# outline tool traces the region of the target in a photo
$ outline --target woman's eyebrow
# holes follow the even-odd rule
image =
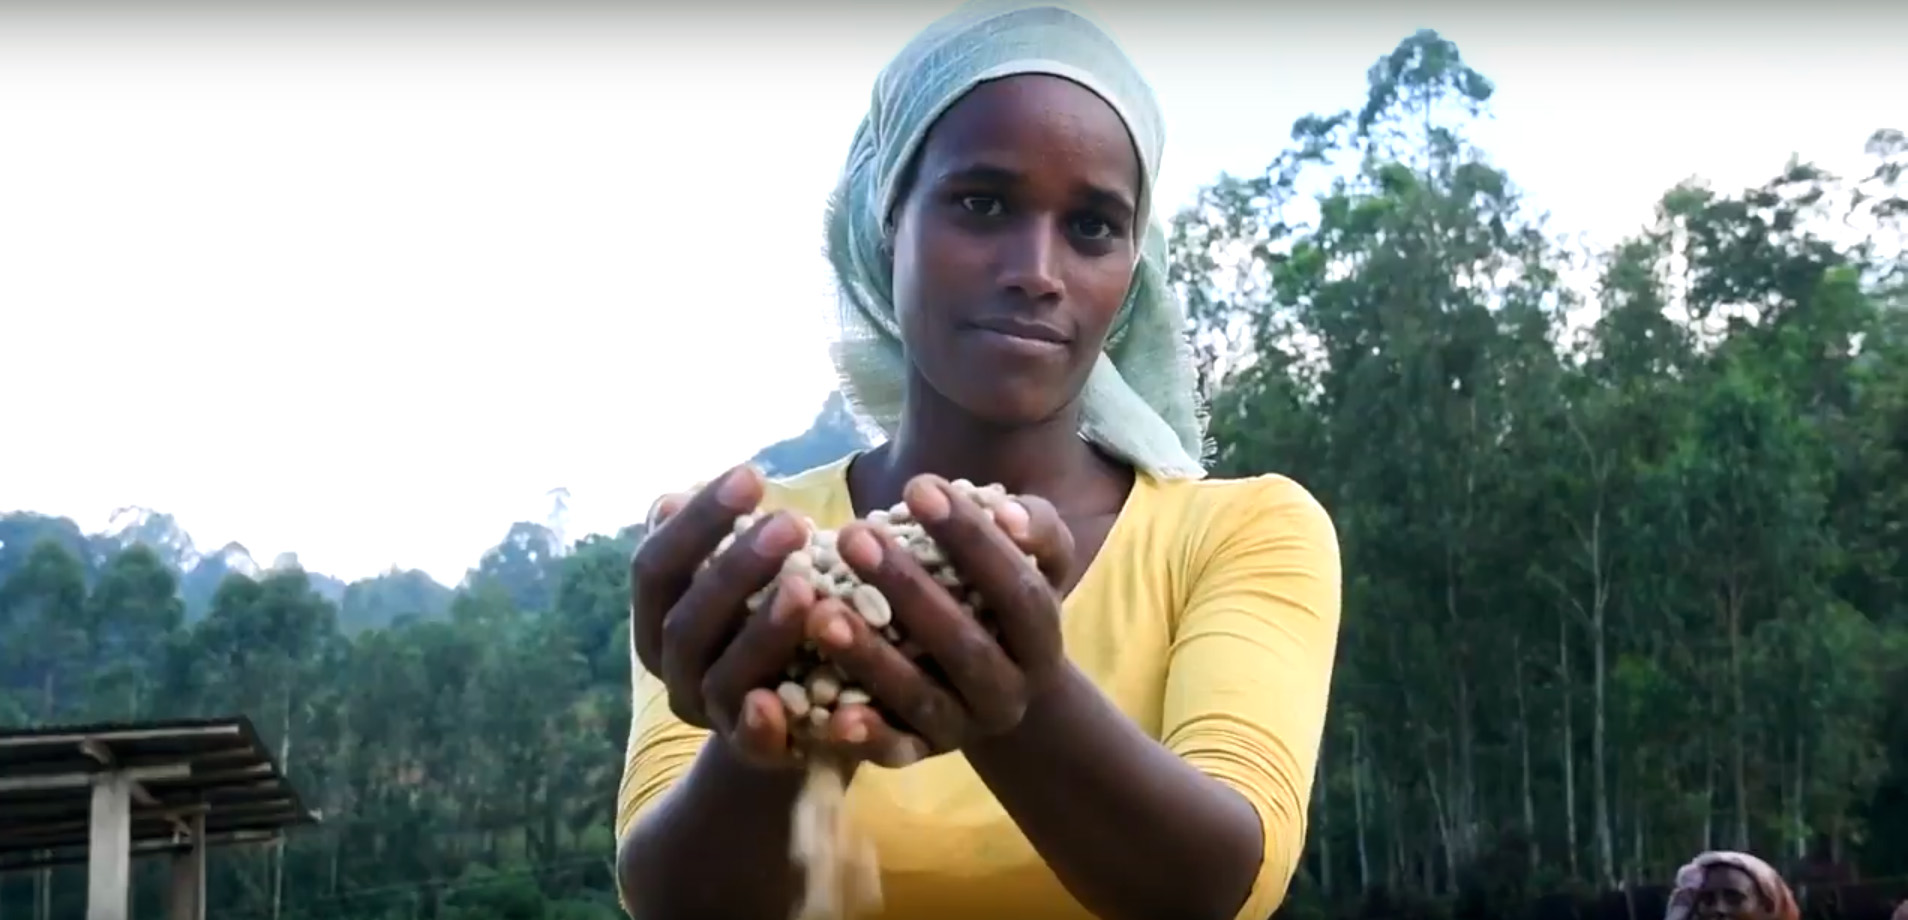
[[[940,183],[965,182],[993,185],[1014,185],[1023,178],[1019,172],[995,164],[984,162],[970,162],[941,172],[936,181]]]
[[[1082,182],[1084,196],[1091,205],[1115,212],[1118,217],[1129,217],[1137,210],[1130,197],[1123,192],[1090,183]]]
[[[1024,177],[1018,171],[992,163],[982,161],[966,163],[943,171],[936,177],[936,184],[960,183],[965,182],[995,186],[1012,186],[1020,183]],[[1137,210],[1129,193],[1083,180],[1079,185],[1081,195],[1090,205],[1116,212],[1120,216],[1129,216]]]

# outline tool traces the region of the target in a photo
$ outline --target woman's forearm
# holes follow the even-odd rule
[[[1244,796],[1203,774],[1150,738],[1113,706],[1084,675],[1070,667],[1054,688],[1037,701],[1014,731],[965,749],[969,762],[1074,897],[1101,918],[1232,918],[1247,898],[1263,857],[1264,841],[1258,816]]]
[[[790,868],[788,839],[793,805],[803,780],[797,771],[766,771],[744,764],[721,742],[712,738],[701,750],[690,770],[655,806],[630,826],[619,850],[618,871],[633,920],[716,917],[770,920],[786,920],[799,881]]]

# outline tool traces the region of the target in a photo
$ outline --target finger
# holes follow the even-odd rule
[[[1047,662],[1057,657],[1059,601],[1056,591],[1039,568],[1026,562],[1026,554],[1049,558],[1070,555],[1070,538],[1055,514],[1048,525],[1035,520],[1031,500],[1023,504],[1029,511],[1029,536],[1042,544],[1023,551],[994,521],[991,513],[938,477],[918,476],[903,490],[911,509],[971,588],[985,598],[1000,627],[1002,645],[1015,662]],[[1033,529],[1036,525],[1047,528],[1044,533]]]
[[[1023,685],[1017,667],[967,606],[959,602],[902,548],[868,524],[852,524],[842,530],[838,543],[844,559],[886,598],[895,620],[941,670],[969,713],[987,732],[1009,727],[1019,719]]]
[[[965,734],[967,716],[960,700],[934,680],[839,600],[829,599],[811,607],[807,621],[807,633],[836,667],[906,724],[902,727],[921,736],[943,751],[958,746]]]
[[[1047,580],[1050,589],[1030,616],[1000,610],[995,618],[1000,628],[1000,642],[1017,661],[1053,661],[1058,655],[1059,632],[1048,618],[1058,618],[1060,601],[1057,592],[1068,583],[1073,574],[1075,550],[1073,535],[1055,508],[1043,498],[1031,494],[1010,497],[988,509],[995,523],[1023,550],[1034,557],[1035,564]]]
[[[928,743],[920,737],[903,731],[891,725],[871,706],[855,703],[839,706],[829,719],[826,735],[817,742],[835,757],[842,760],[872,763],[893,769],[905,767],[926,758],[931,752]]]
[[[790,725],[779,699],[772,690],[754,689],[746,694],[738,711],[738,723],[734,731],[726,735],[744,762],[761,767],[786,766],[795,761],[790,742]]]
[[[1034,557],[1036,566],[1046,575],[1049,583],[1057,587],[1065,584],[1074,566],[1075,543],[1071,531],[1052,504],[1040,496],[1020,495],[1008,497],[986,508],[995,523],[1024,552]]]
[[[637,659],[645,670],[660,677],[660,617],[681,590],[665,596],[661,590],[646,593],[639,591],[637,579],[633,575],[636,563],[636,554],[631,559],[630,599],[631,639]],[[694,493],[666,493],[653,503],[646,517],[635,553],[640,555],[642,543],[685,504]]]
[[[723,733],[735,732],[737,720],[743,717],[742,702],[752,690],[773,685],[805,641],[805,614],[814,600],[814,590],[805,579],[795,576],[784,576],[778,580],[768,606],[749,615],[733,640],[722,650],[702,678],[702,695],[712,727]]]
[[[754,508],[761,498],[763,486],[760,474],[746,465],[733,470],[688,498],[677,510],[648,531],[630,562],[632,637],[639,660],[649,672],[660,674],[663,620],[691,584],[700,565],[733,528],[736,517]],[[663,506],[665,499],[652,508],[652,513]]]
[[[747,598],[774,580],[788,554],[805,544],[807,537],[804,525],[785,512],[762,518],[695,578],[663,620],[661,643],[661,676],[669,692],[672,708],[687,721],[703,713],[703,677],[747,617]]]
[[[695,495],[694,491],[664,494],[653,503],[645,519],[645,530],[653,530],[675,515]]]

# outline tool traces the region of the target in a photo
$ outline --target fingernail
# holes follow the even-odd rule
[[[840,543],[838,547],[844,557],[852,566],[871,571],[878,568],[882,561],[883,553],[882,540],[864,528],[855,528],[849,532],[845,540]]]
[[[799,606],[791,602],[791,579],[784,577],[776,584],[774,597],[770,603],[768,614],[770,623],[779,626],[785,626],[797,613]]]
[[[807,607],[814,601],[812,586],[804,578],[793,575],[781,575],[777,583],[775,598],[770,607],[771,622],[779,626],[787,625],[790,621],[806,614]]]
[[[865,742],[868,736],[867,727],[858,721],[851,721],[844,726],[842,734],[845,741],[851,744],[859,744]]]
[[[996,504],[992,510],[993,517],[998,526],[1011,537],[1017,540],[1027,540],[1030,516],[1026,507],[1015,500],[1009,499]]]
[[[725,477],[717,492],[717,499],[725,507],[735,511],[747,511],[751,505],[754,471],[751,467],[744,465],[733,470]]]
[[[757,707],[745,702],[743,708],[743,721],[746,726],[753,729],[760,729],[763,724],[763,717]]]
[[[757,551],[766,554],[773,554],[792,549],[794,544],[801,537],[798,526],[786,515],[777,514],[773,516],[758,530],[754,543]]]
[[[923,477],[918,477],[909,483],[904,496],[910,509],[917,518],[930,523],[940,522],[949,516],[951,508],[947,495],[939,485]]]
[[[679,493],[669,493],[661,496],[653,503],[645,519],[645,527],[653,529],[663,523],[680,509],[684,496]]]
[[[820,638],[827,644],[838,649],[845,649],[852,643],[853,633],[847,622],[840,615],[836,615],[823,627]]]

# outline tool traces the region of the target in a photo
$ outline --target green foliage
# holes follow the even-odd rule
[[[1485,112],[1492,85],[1435,33],[1419,32],[1373,66],[1361,110],[1299,119],[1292,146],[1256,178],[1224,177],[1176,222],[1175,281],[1187,295],[1213,395],[1214,425],[1225,473],[1286,472],[1314,489],[1337,519],[1346,565],[1345,623],[1304,883],[1310,896],[1344,899],[1380,887],[1417,896],[1502,902],[1542,890],[1659,882],[1700,846],[1750,847],[1781,863],[1854,862],[1869,876],[1908,872],[1897,827],[1908,827],[1908,762],[1888,703],[1908,684],[1903,515],[1908,499],[1908,349],[1904,349],[1901,176],[1908,152],[1899,132],[1876,133],[1874,174],[1849,183],[1808,164],[1788,163],[1768,184],[1730,195],[1690,182],[1664,195],[1654,226],[1603,253],[1595,291],[1567,286],[1580,260],[1522,207],[1515,185],[1467,140],[1467,127]],[[1296,219],[1302,188],[1323,188],[1310,221]]]
[[[414,600],[417,614],[351,633],[340,625],[337,608],[298,569],[225,577],[198,622],[186,624],[177,576],[147,547],[136,544],[108,561],[89,594],[80,563],[59,540],[42,541],[0,588],[0,726],[242,713],[251,718],[323,824],[292,835],[281,863],[271,850],[216,850],[209,879],[211,903],[219,917],[347,920],[552,918],[600,920],[621,916],[609,878],[610,818],[628,724],[627,561],[635,541],[627,536],[587,539],[569,553],[537,559],[534,577],[512,583],[476,577],[448,612],[432,615],[435,593],[392,575],[368,590]],[[52,917],[77,916],[84,893],[83,866],[50,873]],[[0,878],[0,915],[28,917],[44,875]],[[511,602],[525,585],[555,584],[555,607],[525,610]],[[157,912],[164,874],[146,873],[136,883],[142,912]]]

